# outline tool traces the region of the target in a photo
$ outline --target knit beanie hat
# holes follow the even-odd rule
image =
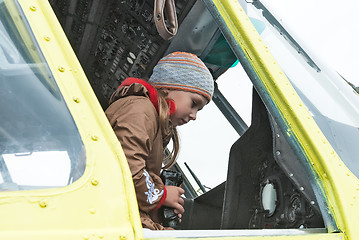
[[[214,89],[214,81],[212,76],[208,69],[202,61],[195,55],[190,53],[182,52],[174,52],[162,58],[153,69],[153,73],[148,82],[157,88],[164,88],[178,90],[188,91],[200,94],[204,96],[209,102],[212,97]]]

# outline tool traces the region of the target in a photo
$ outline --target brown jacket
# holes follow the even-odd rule
[[[157,100],[157,93],[156,89],[146,82],[142,80],[133,78],[127,78],[124,82],[113,94],[110,99],[110,106],[105,112],[107,117],[121,144],[127,159],[132,175],[134,184],[143,227],[154,229],[165,229],[158,223],[154,222],[155,217],[151,218],[162,204],[166,197],[166,190],[162,181],[159,176],[161,170],[164,153],[164,144],[162,133],[158,123]]]

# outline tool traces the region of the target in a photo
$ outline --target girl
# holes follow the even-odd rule
[[[133,179],[143,227],[155,230],[166,229],[160,223],[156,215],[158,209],[162,206],[172,207],[179,216],[184,213],[184,201],[181,197],[185,190],[175,186],[164,186],[160,176],[161,168],[167,169],[174,164],[179,148],[176,127],[196,119],[196,115],[211,99],[214,88],[214,84],[212,76],[203,62],[195,55],[183,52],[175,52],[164,57],[156,65],[148,82],[140,79],[132,78],[126,79],[113,94],[110,99],[110,106],[105,112],[121,144],[129,164]],[[164,149],[172,137],[174,151],[164,160]]]

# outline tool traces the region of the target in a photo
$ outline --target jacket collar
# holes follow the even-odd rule
[[[158,113],[158,95],[157,91],[152,85],[145,81],[141,79],[130,77],[132,78],[129,78],[125,79],[119,87],[120,88],[122,88],[124,86],[129,86],[133,84],[138,83],[142,85],[147,89],[150,101],[151,101],[155,108]]]
[[[119,87],[119,89],[125,86],[129,86],[133,84],[140,84],[144,86],[147,89],[149,98],[151,102],[155,108],[157,112],[158,113],[159,113],[158,102],[158,93],[155,87],[154,87],[149,83],[141,79],[131,77],[126,79],[125,79]],[[169,107],[170,115],[172,115],[175,111],[175,103],[170,99],[166,99],[166,101]]]

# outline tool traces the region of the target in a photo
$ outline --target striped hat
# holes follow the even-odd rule
[[[211,99],[213,94],[214,88],[214,83],[213,78],[207,67],[205,65],[196,55],[190,53],[182,52],[174,52],[162,58],[153,69],[153,73],[148,82],[157,88],[164,88],[171,89],[188,91],[197,93],[203,95],[209,102]]]

